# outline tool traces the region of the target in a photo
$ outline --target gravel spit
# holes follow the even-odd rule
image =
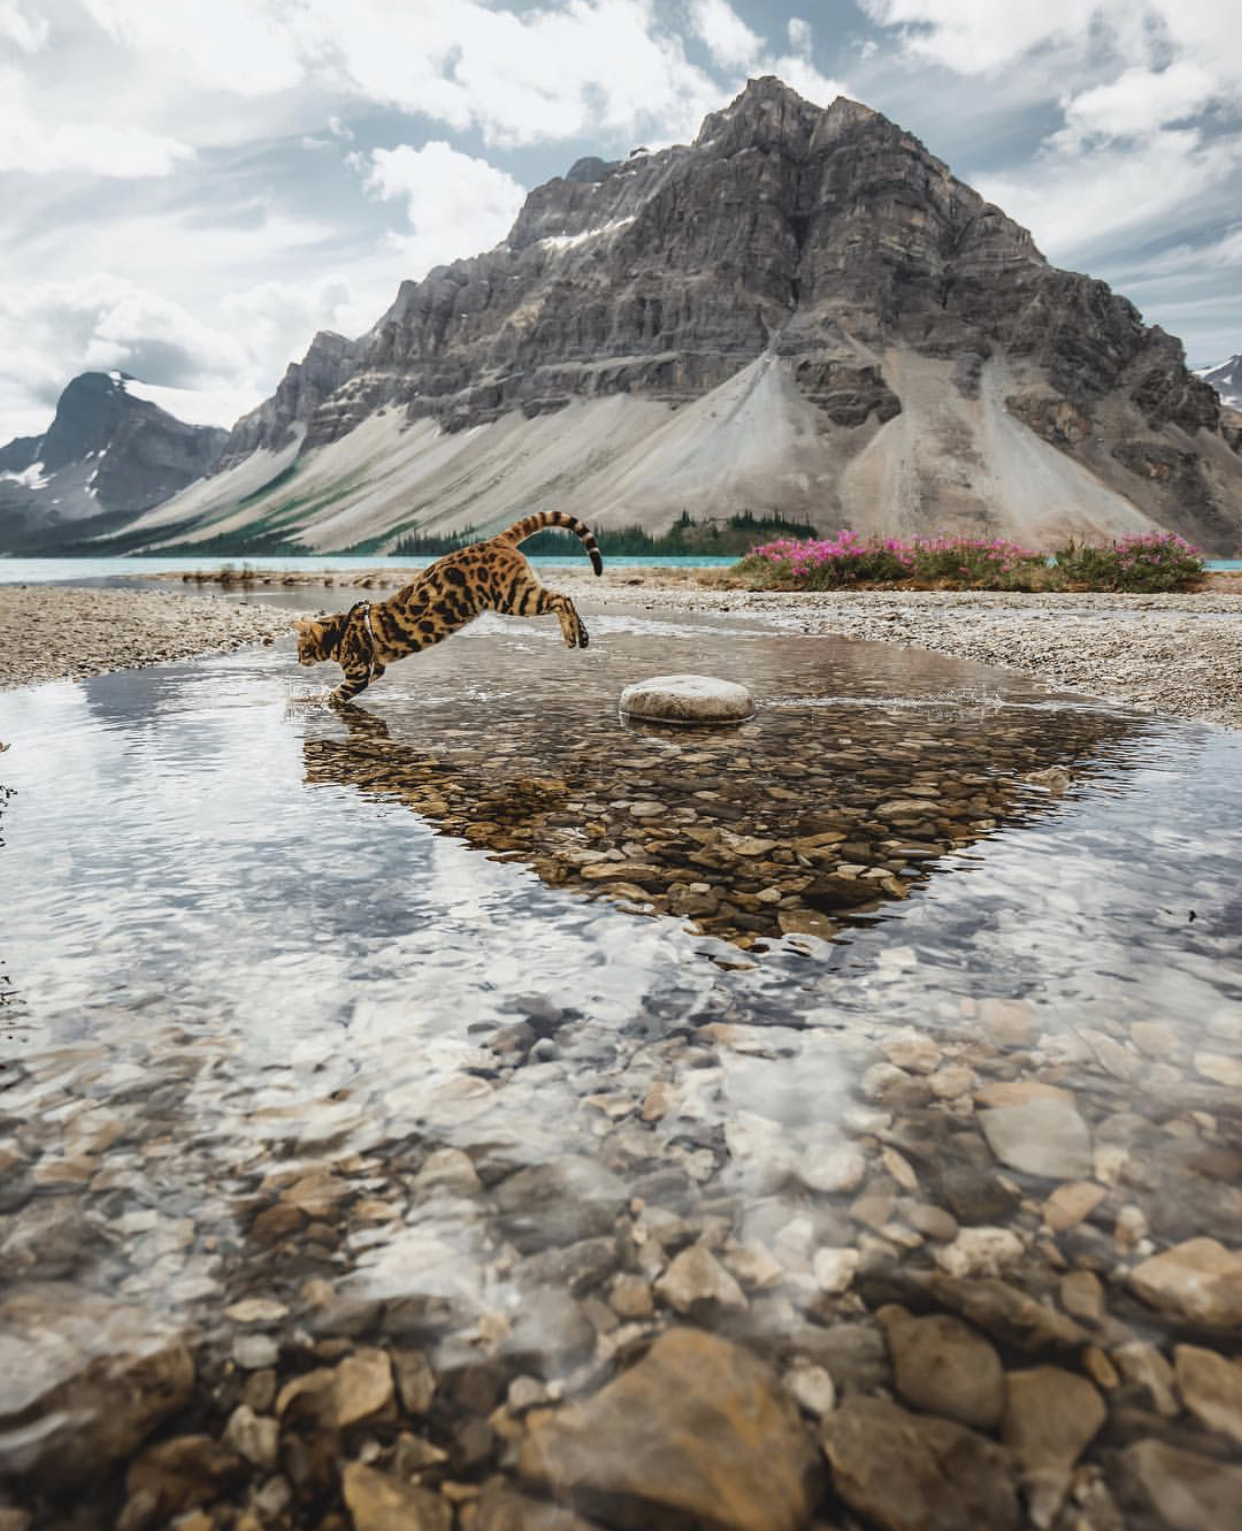
[[[48,586],[0,585],[0,689],[184,659],[208,651],[230,650],[257,641],[269,642],[291,627],[292,613],[281,608],[241,604],[168,592],[137,592]]]

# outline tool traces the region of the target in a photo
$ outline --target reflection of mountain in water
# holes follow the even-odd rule
[[[426,715],[389,724],[359,707],[346,711],[346,737],[319,735],[303,742],[307,783],[348,785],[405,803],[445,833],[460,836],[498,859],[526,862],[546,883],[613,899],[631,909],[676,915],[743,947],[781,934],[832,937],[841,922],[868,918],[924,881],[938,860],[1048,806],[1048,794],[1022,778],[1056,765],[1078,775],[1136,727],[1120,716],[1028,706],[924,708],[878,699],[860,708],[858,695],[832,702],[804,694],[764,710],[740,731],[634,731],[594,704],[557,702],[552,716],[525,708],[503,718],[475,716],[463,701],[450,722],[436,709],[433,744]]]

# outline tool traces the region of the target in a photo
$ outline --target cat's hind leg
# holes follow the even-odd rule
[[[553,613],[557,616],[566,645],[572,648],[586,648],[589,644],[589,635],[570,597],[547,589],[539,584],[533,576],[527,575],[510,594],[506,604],[498,609],[523,617],[533,617]]]

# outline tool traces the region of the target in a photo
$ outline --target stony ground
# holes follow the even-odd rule
[[[1051,687],[1118,701],[1170,716],[1242,729],[1242,580],[1233,575],[1211,575],[1201,592],[1171,595],[1060,594],[953,591],[787,593],[750,591],[736,586],[724,571],[623,568],[606,569],[602,579],[562,569],[540,571],[544,582],[587,601],[648,609],[732,613],[790,631],[839,634],[852,638],[921,648],[1023,672]],[[409,573],[380,569],[327,579],[311,573],[265,573],[252,585],[322,585],[381,593],[405,582]]]
[[[567,1152],[524,1164],[522,1147],[480,1129],[468,1151],[405,1135],[374,1152],[337,1151],[310,1107],[288,1129],[303,1136],[293,1163],[259,1156],[233,1205],[238,1226],[217,1243],[206,1207],[182,1199],[137,1209],[124,1193],[164,1161],[170,1142],[138,1105],[130,1127],[107,1107],[71,1097],[6,1141],[0,1272],[11,1284],[0,1306],[0,1468],[17,1473],[13,1499],[0,1498],[3,1531],[634,1531],[1230,1531],[1242,1498],[1242,1274],[1238,1092],[1242,1020],[1224,1010],[1198,1049],[1160,1022],[1050,1034],[1031,1003],[967,998],[935,1036],[877,1018],[860,1033],[813,1036],[729,1014],[624,1048],[593,1023],[540,1002],[489,1039],[459,1106],[499,1088],[580,1089]],[[862,1066],[837,1140],[798,1150],[742,1112],[721,1126],[704,1113],[728,1061],[775,1059],[797,1039],[821,1049],[808,1067]],[[92,1243],[111,1239],[176,1271],[180,1255],[213,1253],[228,1275],[196,1334],[71,1279]],[[403,1240],[395,1297],[369,1291],[350,1276],[364,1249]]]
[[[253,604],[246,605],[161,591],[141,592],[0,584],[0,688],[28,685],[187,658],[206,651],[231,649],[257,641],[270,641],[290,629],[289,612]]]

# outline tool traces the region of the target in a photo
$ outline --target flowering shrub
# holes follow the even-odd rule
[[[1002,540],[941,537],[906,542],[895,538],[861,538],[851,531],[842,531],[835,539],[778,540],[755,547],[739,565],[739,571],[761,582],[814,590],[836,588],[866,582],[918,581],[947,582],[962,586],[992,588],[1029,588],[1037,572],[1045,571],[1046,557]]]
[[[831,538],[779,539],[753,547],[735,570],[759,586],[813,590],[898,582],[998,590],[1063,589],[1073,587],[1125,591],[1154,591],[1180,589],[1200,579],[1204,569],[1203,556],[1175,533],[1158,533],[1130,536],[1102,547],[1072,542],[1051,556],[1005,540],[946,536],[905,541],[895,538],[862,538],[848,529]]]
[[[809,539],[804,541],[783,538],[755,547],[742,562],[743,570],[758,577],[809,589],[826,589],[863,582],[876,582],[907,579],[911,573],[910,555],[906,546],[896,539],[862,539],[847,529],[833,539]]]
[[[1124,591],[1166,591],[1179,589],[1198,580],[1204,572],[1203,554],[1175,533],[1154,532],[1126,536],[1106,546],[1094,546],[1072,542],[1055,553],[1056,568],[1068,583],[1086,585],[1091,588]]]
[[[940,537],[929,539],[918,539],[913,544],[915,577],[928,582],[947,582],[971,588],[1010,589],[1030,589],[1046,569],[1048,560],[1045,555],[1001,539]]]

